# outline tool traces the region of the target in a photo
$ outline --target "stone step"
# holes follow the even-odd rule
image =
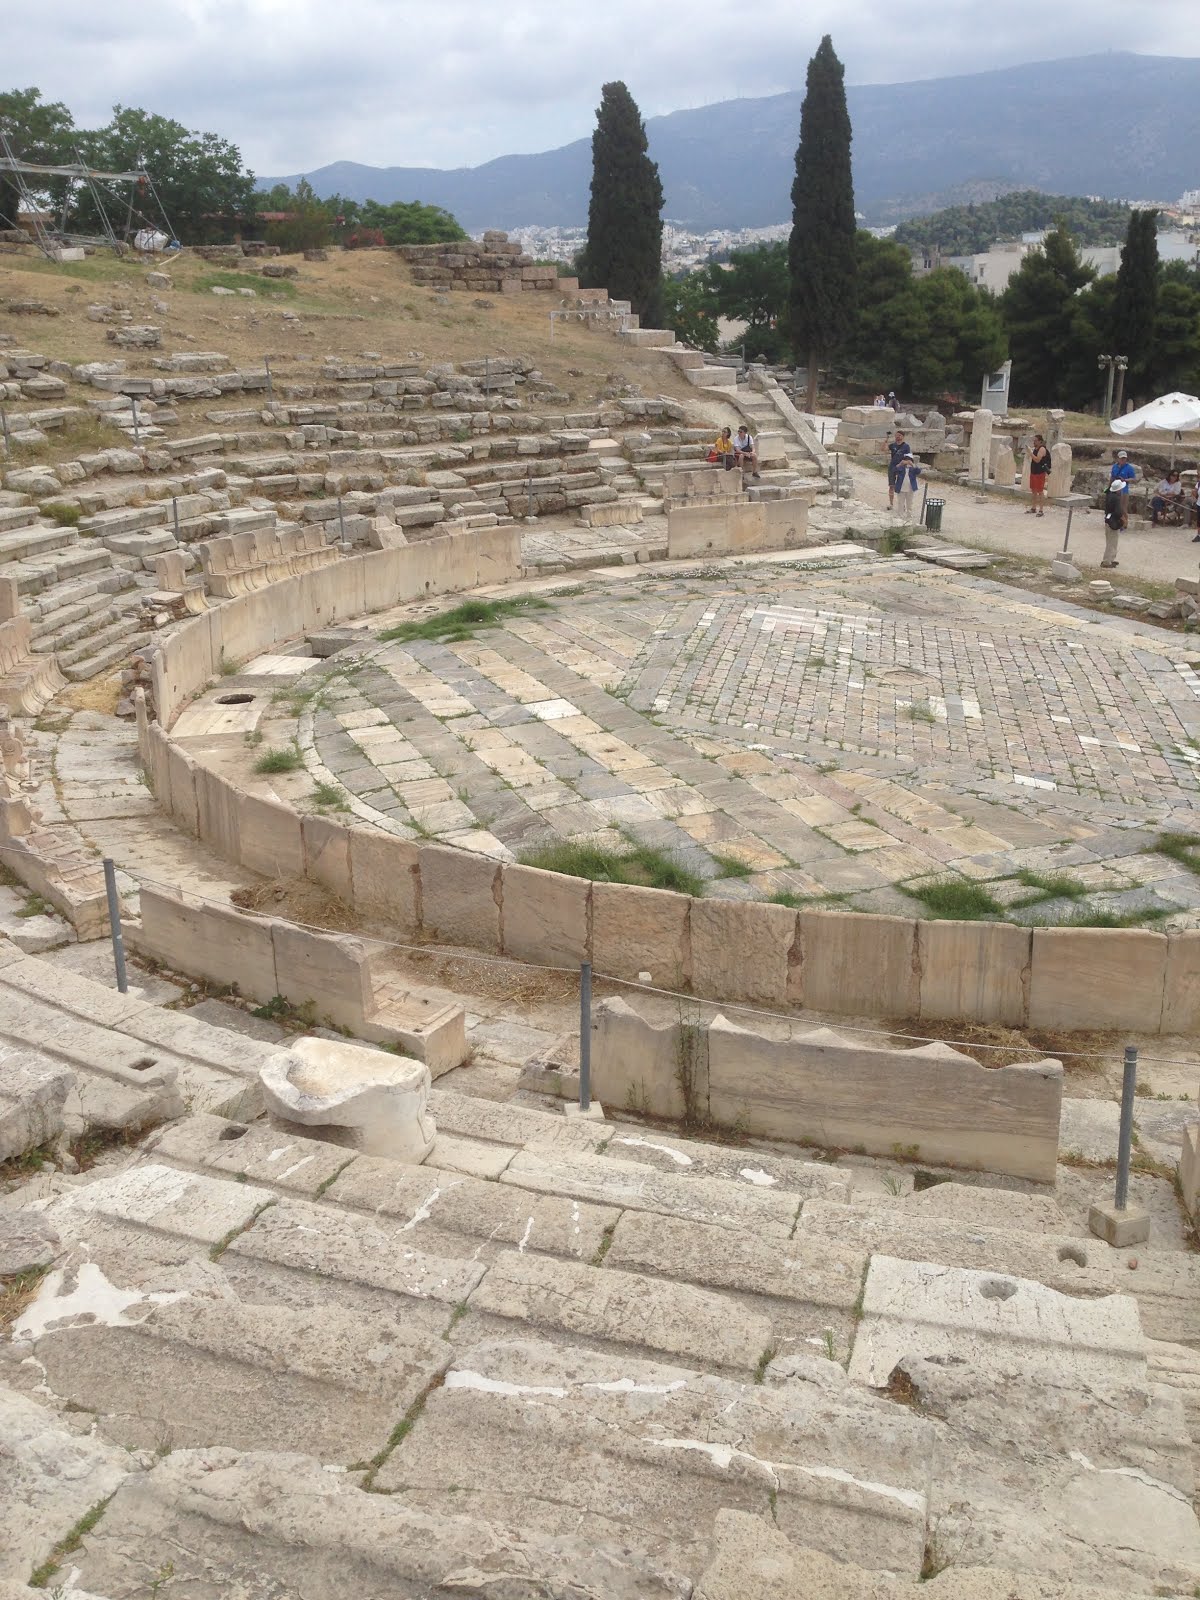
[[[320,1600],[426,1600],[470,1591],[482,1600],[570,1597],[574,1600],[689,1600],[692,1581],[639,1554],[622,1535],[605,1544],[583,1536],[546,1537],[525,1528],[514,1518],[492,1524],[477,1517],[468,1492],[447,1514],[431,1515],[392,1495],[364,1493],[353,1476],[332,1473],[318,1460],[304,1455],[177,1449],[146,1473],[131,1474],[69,1561],[81,1573],[81,1593],[116,1595],[149,1593],[154,1575],[169,1571],[166,1582],[181,1594],[310,1596]],[[22,1574],[40,1560],[22,1545]],[[113,1489],[106,1480],[77,1516]],[[91,1444],[62,1435],[80,1454]],[[69,1524],[51,1524],[54,1539],[69,1531]],[[69,1506],[82,1502],[85,1486],[81,1484]]]
[[[129,617],[116,616],[101,628],[87,635],[56,655],[60,669],[72,681],[87,681],[117,664],[127,664],[131,654],[149,641],[150,633],[133,631]]]
[[[40,593],[62,583],[112,569],[113,557],[106,548],[77,543],[58,551],[50,552],[35,564],[27,563],[15,564],[9,574],[17,579],[19,593],[23,595]]]
[[[20,524],[12,525],[15,531],[0,533],[0,564],[35,560],[43,554],[71,546],[78,542],[75,530],[69,526],[64,528],[37,524],[37,508],[31,508],[33,515]]]
[[[34,651],[59,648],[59,642],[71,642],[61,638],[60,631],[101,612],[101,608],[111,612],[111,595],[118,589],[133,587],[132,575],[116,572],[104,579],[63,586],[61,590],[47,590],[47,602],[56,602],[31,626]]]
[[[926,1492],[935,1467],[936,1424],[903,1407],[854,1389],[832,1363],[812,1362],[827,1382],[743,1383],[701,1374],[689,1368],[529,1340],[485,1342],[458,1351],[442,1385],[430,1395],[418,1424],[378,1472],[377,1487],[404,1491],[404,1504],[443,1514],[453,1509],[456,1486],[469,1482],[474,1513],[550,1535],[571,1531],[602,1541],[619,1527],[637,1530],[636,1543],[651,1558],[697,1577],[704,1564],[712,1521],[721,1509],[732,1507],[758,1515],[813,1547],[915,1579],[921,1568],[926,1538]]]
[[[38,507],[32,503],[8,505],[0,502],[0,533],[6,533],[30,526],[38,521],[40,513]]]
[[[683,368],[683,374],[688,382],[698,387],[708,388],[737,389],[737,372],[735,368],[701,366],[697,368]]]
[[[93,641],[102,640],[106,631],[118,626],[128,629],[126,611],[117,600],[107,597],[83,607],[74,606],[67,608],[72,615],[53,617],[49,629],[39,633],[37,647],[41,651],[52,649],[58,654],[61,668],[90,653]]]
[[[102,542],[111,551],[117,554],[135,556],[140,560],[179,548],[173,533],[169,528],[105,535]]]
[[[671,330],[652,329],[640,327],[632,328],[627,327],[619,331],[619,338],[624,342],[638,348],[652,348],[667,349],[675,344],[675,335]]]

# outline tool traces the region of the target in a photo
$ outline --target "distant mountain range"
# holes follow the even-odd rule
[[[1068,60],[1044,61],[967,76],[849,88],[856,204],[870,224],[886,224],[955,204],[992,199],[1018,188],[1117,198],[1172,198],[1200,183],[1200,59],[1151,57],[1113,52]],[[663,175],[666,217],[694,230],[764,226],[790,217],[790,192],[803,93],[791,92],[763,98],[732,100],[647,120],[650,149]],[[589,137],[541,154],[501,157],[477,167],[446,170],[336,162],[310,173],[258,180],[263,187],[307,176],[318,194],[388,202],[411,199],[444,206],[473,234],[486,227],[571,226],[587,222],[591,155]]]

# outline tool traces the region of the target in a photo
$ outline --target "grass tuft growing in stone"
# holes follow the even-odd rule
[[[753,870],[750,865],[738,857],[732,855],[715,852],[710,852],[711,857],[718,868],[718,877],[723,879],[738,878],[745,878],[751,876]]]
[[[1016,874],[1016,880],[1037,892],[1013,903],[1013,909],[1019,909],[1035,905],[1047,900],[1059,898],[1074,900],[1082,899],[1088,893],[1087,886],[1068,874],[1040,874],[1030,869],[1023,869]]]
[[[1156,852],[1164,855],[1176,861],[1200,876],[1200,835],[1188,833],[1167,832],[1162,834],[1151,848]]]
[[[297,770],[304,764],[300,754],[296,749],[278,748],[268,750],[255,762],[253,770],[257,774],[280,774]]]
[[[536,597],[530,596],[490,601],[472,600],[432,617],[399,624],[378,634],[380,641],[404,643],[425,640],[436,642],[458,642],[473,638],[476,630],[500,626],[507,617],[550,608],[547,602]]]
[[[99,1522],[112,1498],[111,1494],[86,1512],[62,1539],[56,1544],[47,1560],[37,1567],[30,1576],[29,1585],[33,1588],[46,1588],[60,1567],[63,1558],[79,1549],[85,1537]]]
[[[659,888],[699,897],[705,892],[703,880],[665,852],[648,845],[633,843],[623,851],[580,842],[562,841],[535,847],[521,853],[519,860],[525,865],[600,882]]]
[[[963,879],[943,879],[915,887],[902,886],[902,892],[922,902],[930,918],[953,920],[977,920],[1000,913],[1002,908],[985,887],[975,882]]]

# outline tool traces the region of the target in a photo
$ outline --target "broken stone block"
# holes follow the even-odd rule
[[[0,929],[8,939],[26,954],[37,954],[60,947],[73,941],[73,930],[63,920],[44,914],[34,916],[6,918],[0,925]]]
[[[267,1109],[277,1122],[299,1129],[320,1130],[316,1135],[355,1150],[416,1164],[423,1162],[433,1147],[436,1129],[427,1107],[431,1076],[425,1063],[340,1041],[308,1037],[270,1059],[260,1073]]]
[[[30,1210],[24,1209],[13,1213],[0,1213],[0,1281],[49,1266],[53,1261],[59,1242],[59,1235],[45,1218]]]
[[[58,1138],[64,1129],[63,1107],[74,1084],[73,1075],[68,1068],[32,1050],[17,1050],[6,1054],[0,1076],[0,1163],[11,1160]]]

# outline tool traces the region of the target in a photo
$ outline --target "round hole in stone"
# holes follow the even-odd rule
[[[1068,1244],[1060,1246],[1057,1253],[1059,1262],[1069,1261],[1083,1268],[1088,1265],[1086,1252],[1082,1246]]]
[[[984,1281],[980,1286],[980,1292],[985,1298],[1001,1300],[1006,1300],[1014,1296],[1017,1291],[1017,1285],[1013,1281],[997,1278],[992,1278]]]
[[[146,1071],[157,1065],[156,1058],[147,1057],[143,1057],[136,1060],[130,1064],[131,1070],[138,1071]]]
[[[254,699],[253,694],[243,693],[236,693],[217,697],[216,703],[222,705],[241,705],[251,703]]]
[[[220,1137],[220,1141],[232,1141],[242,1138],[248,1131],[248,1127],[240,1125],[230,1125],[221,1131]]]

